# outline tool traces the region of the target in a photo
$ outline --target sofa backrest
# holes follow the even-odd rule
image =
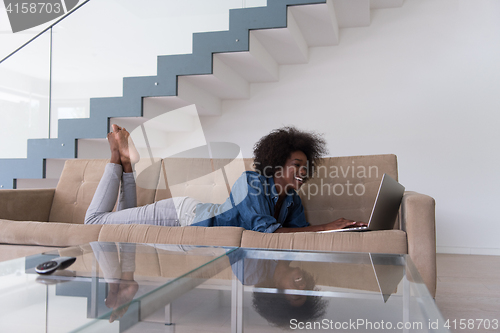
[[[192,158],[170,158],[163,160],[162,170],[155,199],[156,201],[172,197],[177,197],[188,196],[205,203],[223,203],[229,196],[230,189],[243,172],[254,170],[253,165],[253,159],[248,158],[244,159],[214,159]]]
[[[65,222],[70,223],[83,224],[86,212],[95,192],[104,171],[105,165],[110,161],[105,159],[73,159],[66,162],[55,192],[53,201],[49,217],[49,222]],[[154,202],[155,195],[158,182],[161,163],[160,159],[153,160],[143,159],[136,165],[137,181],[137,200],[139,206]]]
[[[332,157],[323,159],[321,165],[317,167],[315,176],[304,185],[299,192],[304,205],[307,221],[313,225],[329,222],[341,217],[364,221],[368,221],[381,178],[385,172],[397,180],[397,159],[395,155],[372,155],[366,156]],[[143,159],[135,166],[138,206],[174,196],[190,196],[202,202],[221,203],[227,199],[231,187],[244,170],[253,170],[253,159],[234,159],[169,158],[162,160]],[[86,211],[91,201],[108,160],[99,159],[93,160],[76,159],[67,161],[54,195],[49,221],[56,222],[83,223]],[[394,228],[399,229],[398,222]]]

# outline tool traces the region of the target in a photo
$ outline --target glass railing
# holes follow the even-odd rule
[[[235,8],[266,6],[267,0],[142,0],[91,0],[63,19],[0,63],[0,158],[27,158],[27,138],[56,138],[58,134],[58,119],[89,117],[90,98],[122,96],[123,78],[128,77],[156,75],[157,56],[163,55],[192,53],[192,32],[228,30],[229,24],[228,9]]]
[[[37,9],[28,7],[32,4],[26,2],[0,1],[0,41],[0,63],[5,59],[15,54],[18,50],[23,48],[24,45],[28,44],[67,16],[91,0],[68,0],[72,3],[70,8],[65,6],[61,8],[60,4],[55,5],[52,3],[38,2],[36,5]],[[49,17],[43,16],[43,19],[49,19],[46,23],[37,22],[31,22],[30,19],[19,20],[19,17],[13,18],[9,18],[9,13],[29,12],[33,13],[33,11],[38,12],[46,12],[51,14]],[[12,25],[10,19],[13,19],[15,23]],[[17,33],[11,33],[14,28]],[[30,27],[32,24],[37,26]],[[68,1],[67,5],[71,5]],[[23,2],[25,5],[23,8]]]
[[[15,56],[9,58],[0,64],[0,146],[0,158],[19,158],[26,157],[26,139],[31,138],[47,138],[49,134],[50,100],[50,29],[18,51]]]

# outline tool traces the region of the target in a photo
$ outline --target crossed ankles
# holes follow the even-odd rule
[[[107,138],[110,146],[111,154],[111,158],[110,162],[113,163],[122,165],[124,173],[134,172],[132,166],[139,161],[140,157],[138,152],[134,145],[129,133],[123,128],[113,123],[112,128],[112,132],[108,133]]]

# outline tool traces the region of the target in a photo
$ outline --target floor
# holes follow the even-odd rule
[[[436,302],[444,318],[449,319],[452,332],[485,332],[500,332],[500,256],[457,255],[453,254],[437,254],[437,274],[438,278],[437,285]],[[462,319],[462,328],[459,326]],[[486,329],[489,323],[491,328]]]

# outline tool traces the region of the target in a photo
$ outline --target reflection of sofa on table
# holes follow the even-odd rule
[[[226,280],[231,280],[235,271],[231,265],[245,256],[238,249],[218,259],[216,265],[209,265],[203,269],[195,272],[197,268],[214,259],[216,255],[222,255],[228,248],[218,248],[163,244],[140,244],[134,247],[132,243],[94,242],[94,243],[64,248],[58,250],[60,256],[71,256],[77,258],[76,262],[69,268],[75,276],[84,277],[94,277],[96,267],[100,269],[99,276],[104,278],[108,283],[120,279],[122,270],[126,267],[125,271],[134,271],[136,281],[160,281],[164,283],[166,279],[173,279],[193,271],[192,277],[207,279],[214,279],[208,284],[213,285],[228,285]],[[325,261],[325,257],[318,257],[316,262],[310,260],[318,253],[313,251],[312,256],[289,262],[290,267],[297,267],[312,276],[317,286],[330,287],[368,291],[379,293],[383,287],[385,293],[389,295],[397,291],[397,287],[404,275],[403,266],[395,265],[397,257],[393,258],[392,265],[387,265],[387,255],[371,255],[364,253],[348,257],[336,257],[337,262]],[[268,280],[268,273],[276,267],[277,261],[270,259],[254,259],[251,254],[249,259],[244,260],[244,285],[251,286],[259,283],[261,288],[274,288],[273,282]],[[277,253],[271,250],[269,257],[275,257]],[[342,262],[349,259],[353,262]],[[376,266],[382,260],[383,264]]]
[[[68,160],[56,189],[30,190],[0,190],[0,259],[4,260],[44,251],[46,247],[64,247],[78,245],[94,241],[106,241],[198,245],[215,245],[325,251],[396,253],[409,253],[433,296],[436,288],[435,205],[433,198],[413,192],[406,192],[394,230],[370,232],[265,234],[234,227],[207,228],[201,227],[163,227],[144,225],[83,225],[84,216],[108,160]],[[385,172],[397,180],[397,162],[395,154],[366,156],[324,158],[322,166],[318,170],[319,175],[303,186],[300,193],[306,212],[306,218],[312,224],[320,224],[342,217],[364,221],[368,220],[381,177]],[[173,196],[191,196],[203,202],[221,203],[228,197],[228,190],[244,169],[251,170],[251,159],[229,161],[203,159],[172,158],[159,161],[142,160],[136,167],[138,190],[138,206]]]

